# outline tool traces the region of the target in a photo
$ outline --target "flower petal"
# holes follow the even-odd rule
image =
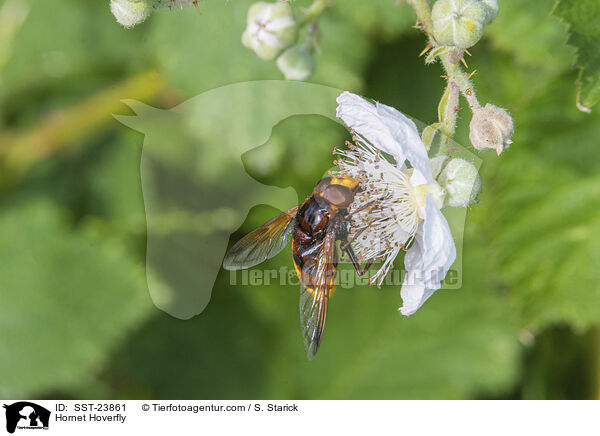
[[[421,230],[417,233],[413,246],[409,249],[405,257],[406,276],[401,291],[401,297],[404,305],[399,309],[403,315],[411,315],[439,288],[449,269],[456,259],[456,248],[447,222],[436,203],[432,194],[427,194],[425,209],[426,214]]]
[[[431,184],[430,180],[418,170],[414,170],[409,180],[410,180],[410,184],[414,187],[425,184]]]
[[[266,24],[266,27],[269,32],[273,32],[280,31],[288,27],[294,26],[296,23],[292,17],[284,17],[273,20]]]
[[[376,106],[359,96],[346,91],[341,94],[336,100],[338,104],[336,116],[344,121],[345,124],[377,148],[394,157],[398,166],[403,165],[406,159],[401,145],[388,129],[387,125],[383,122]]]
[[[407,158],[413,168],[419,171],[425,178],[427,183],[434,183],[426,150],[414,122],[394,108],[380,103],[373,104],[361,97],[346,91],[337,98],[338,106],[336,115],[344,121],[346,125],[370,142],[374,146],[393,156],[398,166],[402,168]]]
[[[399,143],[404,154],[410,163],[412,167],[423,175],[429,184],[433,183],[430,164],[426,149],[424,144],[413,121],[394,108],[378,103],[377,102],[376,107],[381,120],[387,127],[391,134]]]

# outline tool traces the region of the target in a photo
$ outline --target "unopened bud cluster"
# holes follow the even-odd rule
[[[247,17],[247,26],[242,36],[242,44],[251,49],[262,59],[268,61],[275,60],[278,67],[287,80],[306,80],[313,74],[315,67],[312,51],[313,45],[309,35],[308,40],[301,44],[296,45],[300,29],[300,25],[294,15],[293,9],[288,2],[278,1],[271,3],[262,1],[253,4],[249,9]]]
[[[497,0],[437,0],[432,9],[433,32],[434,36],[440,45],[449,46],[454,46],[462,49],[466,49],[476,44],[482,38],[484,25],[492,21],[496,16],[498,12],[498,4]]]
[[[293,11],[289,3],[279,1],[274,3],[262,2],[254,3],[249,9],[247,17],[247,26],[242,36],[242,41],[245,46],[255,51],[258,56],[265,60],[273,60],[279,56],[284,50],[295,43],[298,35],[298,26],[293,14]]]
[[[303,45],[302,45],[289,48],[280,55],[277,60],[278,67],[284,75],[286,79],[291,80],[303,81],[309,79],[312,75],[315,69],[315,65],[313,57],[309,49]]]
[[[470,125],[470,132],[469,137],[473,146],[478,150],[495,149],[498,155],[512,143],[511,139],[514,129],[514,124],[511,116],[503,109],[488,103],[484,107],[476,106],[472,107],[473,116]]]
[[[179,7],[188,6],[194,4],[193,0],[111,0],[110,4],[110,8],[118,23],[127,28],[130,28],[145,21],[148,16],[155,10],[166,9],[171,9],[175,7]]]

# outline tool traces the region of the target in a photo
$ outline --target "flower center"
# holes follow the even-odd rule
[[[419,211],[419,218],[424,219],[421,212],[425,206],[427,194],[432,194],[435,202],[440,209],[443,205],[443,201],[445,193],[443,189],[439,185],[435,184],[422,184],[414,187],[414,200],[416,204],[417,211]]]
[[[424,217],[427,194],[432,194],[435,201],[441,208],[445,192],[437,183],[414,185],[410,181],[415,169],[401,169],[389,161],[376,149],[371,145],[355,134],[354,143],[347,142],[348,150],[335,150],[341,158],[333,162],[340,167],[340,173],[359,180],[361,189],[356,195],[350,209],[352,246],[360,261],[379,259],[383,260],[382,266],[371,278],[380,284],[399,252],[406,249],[411,243]]]

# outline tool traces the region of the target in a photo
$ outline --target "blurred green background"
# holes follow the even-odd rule
[[[568,27],[550,14],[554,0],[500,0],[500,13],[468,60],[481,101],[508,108],[515,119],[514,145],[499,158],[492,152],[481,153],[484,188],[478,202],[468,212],[465,233],[462,290],[439,292],[410,318],[400,317],[398,287],[339,289],[331,305],[323,347],[312,363],[305,359],[297,316],[297,287],[276,284],[251,289],[229,285],[229,274],[221,271],[206,311],[187,321],[176,319],[157,309],[150,299],[145,278],[146,228],[139,170],[143,136],[119,123],[111,115],[132,113],[120,100],[133,99],[166,109],[217,86],[246,80],[282,78],[274,63],[263,62],[239,42],[250,0],[207,0],[200,3],[201,16],[192,8],[157,13],[131,31],[121,28],[110,14],[108,1],[84,0],[0,1],[0,296],[0,396],[4,398],[217,398],[341,399],[592,398],[600,397],[600,213],[600,108],[588,115],[575,109],[575,50],[566,44]],[[356,92],[391,105],[426,123],[434,122],[444,85],[439,64],[426,67],[418,56],[425,38],[415,30],[413,10],[392,0],[339,0],[321,19],[322,43],[313,82]],[[347,131],[324,117],[292,117],[277,125],[269,142],[242,157],[249,173],[263,184],[295,188],[304,197],[330,165],[332,146],[343,144]],[[256,206],[229,244],[276,213],[272,207]],[[468,145],[468,108],[460,112],[457,142]],[[268,267],[291,266],[291,257],[286,250],[268,263]],[[213,168],[226,181],[226,162]]]

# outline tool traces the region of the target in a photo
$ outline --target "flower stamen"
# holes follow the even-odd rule
[[[388,271],[393,267],[392,263],[400,251],[406,251],[406,247],[412,242],[421,221],[418,211],[421,206],[419,198],[420,187],[414,188],[410,181],[410,170],[401,170],[384,158],[378,150],[359,135],[353,132],[353,143],[346,141],[347,150],[338,150],[339,159],[335,161],[340,173],[357,179],[361,188],[349,210],[352,231],[349,236],[353,249],[360,261],[380,260],[384,263],[370,279],[380,287]]]

